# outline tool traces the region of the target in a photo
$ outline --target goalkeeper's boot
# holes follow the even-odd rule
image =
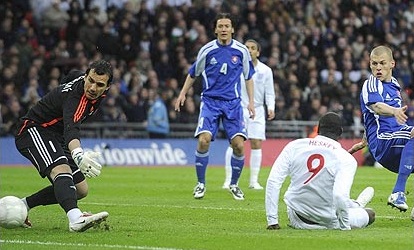
[[[26,218],[22,225],[23,228],[31,228],[32,227],[32,223],[31,222],[28,218],[27,216]]]
[[[408,205],[406,203],[406,198],[404,192],[397,192],[391,194],[388,199],[388,203],[387,204],[398,209],[402,212],[404,212],[408,209]]]
[[[235,184],[231,184],[233,185],[230,185],[230,189],[229,189],[231,193],[232,194],[234,199],[239,200],[244,200],[244,194],[240,188]]]
[[[356,201],[360,206],[361,207],[365,207],[372,199],[374,195],[374,188],[372,187],[367,187],[361,192],[356,200]]]
[[[199,182],[194,189],[193,194],[195,199],[199,199],[203,198],[205,194],[206,188],[204,183],[201,183]]]
[[[81,232],[85,231],[90,228],[96,226],[94,225],[98,225],[108,217],[108,212],[102,212],[95,214],[88,213],[84,212],[82,216],[75,222],[73,223],[69,223],[69,231],[72,232]]]

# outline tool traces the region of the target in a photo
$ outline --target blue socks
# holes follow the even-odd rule
[[[414,139],[410,139],[405,145],[403,150],[402,150],[400,163],[398,175],[396,183],[394,187],[393,193],[398,192],[405,192],[406,183],[409,176],[412,173],[414,165]]]
[[[207,166],[209,161],[209,151],[202,153],[196,150],[195,155],[195,163],[196,171],[198,182],[206,184],[205,183],[205,179]],[[232,185],[237,183],[240,177],[244,164],[244,156],[236,156],[233,154],[231,158],[232,174],[231,182],[230,184]]]
[[[232,174],[231,181],[230,185],[237,184],[238,181],[242,171],[244,164],[244,155],[242,156],[237,156],[233,154],[231,158]]]
[[[209,160],[209,151],[202,153],[198,151],[196,151],[195,156],[195,163],[196,171],[198,182],[206,184],[205,183],[205,179],[206,171]]]

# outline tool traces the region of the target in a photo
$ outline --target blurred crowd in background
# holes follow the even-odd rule
[[[11,135],[16,120],[46,93],[60,84],[60,79],[72,69],[86,69],[90,62],[102,58],[111,61],[114,71],[113,84],[101,109],[93,121],[128,122],[146,123],[151,105],[160,97],[167,107],[169,123],[197,123],[201,84],[196,83],[189,93],[184,107],[180,113],[174,111],[175,100],[182,86],[189,67],[194,61],[201,46],[215,38],[213,22],[217,12],[230,12],[236,19],[234,38],[241,42],[251,39],[257,40],[262,46],[260,60],[273,69],[276,98],[276,119],[315,121],[328,111],[338,112],[343,118],[345,126],[361,123],[361,114],[359,106],[359,95],[362,84],[369,74],[369,54],[374,45],[385,44],[393,48],[396,62],[394,73],[402,88],[405,104],[409,105],[409,123],[414,124],[414,87],[413,83],[414,49],[414,2],[405,0],[229,0],[19,0],[5,0],[0,2],[0,73],[0,121],[4,126],[3,135]]]

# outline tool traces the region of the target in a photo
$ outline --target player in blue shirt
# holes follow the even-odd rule
[[[198,53],[197,59],[191,67],[182,89],[175,104],[175,110],[179,112],[185,101],[187,92],[192,86],[196,77],[201,77],[203,86],[198,125],[195,132],[195,137],[199,139],[195,156],[195,163],[198,182],[194,190],[194,198],[198,199],[203,198],[206,190],[205,183],[205,176],[209,158],[209,149],[211,141],[215,139],[219,126],[221,120],[227,136],[232,146],[234,152],[231,160],[232,170],[232,177],[230,185],[230,191],[236,200],[244,200],[244,195],[237,184],[244,165],[244,142],[247,138],[243,117],[243,112],[241,104],[241,83],[243,77],[245,79],[249,100],[248,110],[253,119],[255,114],[253,100],[253,84],[252,75],[255,73],[249,52],[246,46],[232,38],[234,31],[233,23],[229,13],[221,13],[217,15],[215,22],[215,32],[217,39],[211,41],[202,47]]]
[[[391,171],[399,174],[392,193],[388,199],[388,205],[398,208],[401,211],[405,211],[409,208],[406,203],[405,190],[406,183],[409,176],[413,171],[414,159],[414,127],[406,124],[408,118],[406,114],[407,106],[403,106],[400,92],[401,90],[399,83],[392,75],[392,70],[395,65],[391,49],[385,46],[377,46],[372,51],[370,55],[370,66],[372,73],[363,85],[360,99],[364,122],[365,132],[363,140],[352,147],[349,152],[354,153],[368,144],[370,151],[375,159],[386,168]]]

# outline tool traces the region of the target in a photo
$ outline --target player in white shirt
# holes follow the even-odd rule
[[[275,161],[268,178],[266,188],[265,202],[268,230],[279,229],[279,199],[281,187],[287,176],[291,178],[290,184],[284,196],[284,201],[287,206],[287,210],[290,226],[299,229],[334,229],[349,230],[353,228],[364,228],[375,221],[375,211],[364,207],[374,196],[374,191],[372,187],[367,187],[354,202],[350,197],[350,192],[357,166],[357,162],[354,157],[345,150],[337,140],[342,134],[341,118],[335,113],[329,112],[320,118],[318,128],[318,135],[314,138],[297,139],[287,144]]]
[[[250,167],[250,179],[249,188],[262,190],[264,188],[259,184],[258,180],[262,159],[262,141],[266,139],[265,135],[266,127],[265,103],[267,106],[267,119],[270,120],[274,119],[275,115],[275,95],[272,69],[257,59],[260,55],[260,44],[251,38],[244,43],[249,50],[256,73],[253,75],[254,89],[254,104],[256,112],[254,119],[251,119],[247,108],[248,104],[248,99],[246,87],[243,80],[241,96],[245,125],[247,129],[248,138],[251,144]],[[232,172],[231,163],[231,159],[233,152],[233,148],[229,147],[228,148],[225,155],[225,180],[223,186],[224,189],[228,189],[230,184]]]

